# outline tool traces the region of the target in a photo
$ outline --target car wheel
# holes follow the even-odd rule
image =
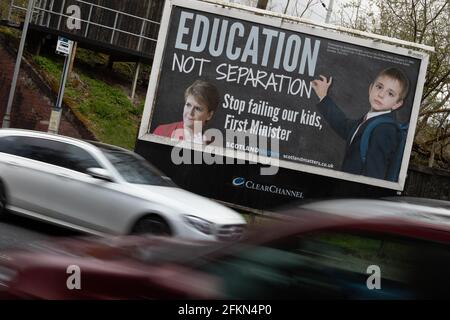
[[[4,186],[2,182],[0,182],[0,215],[5,213],[6,211],[6,191]]]
[[[159,235],[170,236],[172,233],[170,228],[166,221],[162,218],[158,216],[148,216],[139,220],[135,225],[132,230],[132,234],[148,234]]]

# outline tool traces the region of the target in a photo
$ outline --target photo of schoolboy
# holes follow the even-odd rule
[[[320,101],[317,106],[319,111],[337,134],[346,141],[346,148],[341,170],[345,172],[391,181],[397,181],[400,161],[403,153],[405,134],[401,124],[397,122],[392,112],[402,107],[409,91],[409,81],[406,75],[399,68],[389,68],[381,71],[375,78],[368,88],[368,100],[370,107],[367,113],[358,119],[349,119],[328,94],[329,89],[333,82],[332,77],[328,79],[321,74],[319,79],[312,81],[312,87]]]

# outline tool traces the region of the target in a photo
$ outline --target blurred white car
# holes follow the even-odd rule
[[[0,212],[8,211],[96,235],[142,233],[161,234],[193,239],[216,240],[223,241],[237,239],[244,233],[245,221],[240,214],[220,204],[176,187],[170,179],[164,176],[139,155],[124,149],[95,142],[88,142],[61,136],[26,130],[0,129]]]

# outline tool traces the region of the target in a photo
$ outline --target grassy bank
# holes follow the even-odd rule
[[[130,87],[133,75],[131,63],[115,63],[114,70],[105,75],[104,66],[107,62],[107,56],[84,49],[77,49],[76,65],[66,85],[64,103],[70,107],[72,111],[77,117],[100,141],[130,149],[134,148],[135,142],[144,104],[144,97],[134,105],[128,98],[124,86]],[[32,56],[28,53],[24,53],[26,57],[33,60],[34,64],[42,76],[48,83],[56,95],[59,89],[59,83],[63,67],[63,58],[56,56]],[[0,32],[6,43],[13,47],[18,47],[20,32],[11,28],[0,26]],[[150,67],[146,66],[140,76],[140,82],[145,83],[145,77],[148,77]]]
[[[130,149],[134,148],[140,117],[143,107],[143,101],[138,106],[134,106],[123,91],[123,90],[93,77],[76,67],[66,86],[64,101],[88,128],[100,141]],[[47,79],[55,92],[58,90],[63,64],[63,62],[51,57],[41,56],[34,56],[33,61],[41,70],[45,72]]]

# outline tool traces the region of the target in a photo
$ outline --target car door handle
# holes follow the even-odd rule
[[[59,177],[66,179],[72,179],[70,175],[63,173],[57,173],[56,175]]]
[[[7,161],[6,163],[11,166],[15,166],[16,167],[20,165],[16,162],[12,161]]]

